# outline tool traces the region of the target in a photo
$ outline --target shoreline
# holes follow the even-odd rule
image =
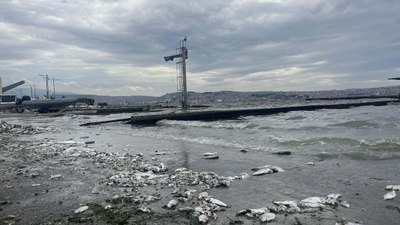
[[[20,131],[28,130],[27,134],[2,135],[0,153],[1,188],[0,222],[7,224],[26,224],[30,222],[38,224],[63,224],[68,223],[101,224],[121,222],[151,224],[199,224],[198,217],[189,208],[212,206],[209,199],[199,199],[200,193],[205,192],[230,206],[211,212],[208,224],[241,224],[250,224],[259,223],[259,217],[235,216],[240,210],[272,207],[275,200],[300,200],[314,196],[325,196],[332,193],[342,194],[342,199],[350,204],[350,208],[325,206],[316,211],[304,212],[276,212],[276,219],[271,223],[280,224],[324,224],[334,224],[338,222],[359,222],[363,224],[374,224],[369,221],[385,221],[385,224],[395,224],[400,213],[398,197],[391,201],[383,201],[384,187],[399,181],[397,173],[399,169],[398,159],[374,160],[357,160],[346,158],[326,158],[303,155],[278,156],[259,152],[248,152],[216,150],[221,157],[215,161],[202,159],[202,152],[192,152],[190,157],[198,160],[185,163],[185,156],[173,150],[163,152],[158,149],[140,154],[140,149],[107,151],[97,150],[93,134],[83,135],[66,134],[64,130],[58,131],[48,127],[41,129],[20,127]],[[260,176],[251,176],[252,172],[249,167],[235,163],[240,156],[242,162],[253,161],[254,166],[262,166],[267,162],[282,167],[285,172]],[[34,136],[58,132],[60,136],[36,140]],[[187,173],[191,179],[200,178],[202,183],[190,185],[185,181]],[[170,194],[175,191],[184,191],[196,190],[191,198],[182,193],[176,195]],[[163,209],[174,198],[179,204],[173,209]],[[218,182],[229,178],[230,186],[216,186]],[[89,206],[87,210],[81,213],[73,213],[82,206]],[[188,171],[176,172],[186,163],[190,167]],[[309,160],[315,162],[315,166],[305,165]],[[96,130],[96,135],[102,136],[104,131]],[[162,163],[167,169],[162,170]],[[111,204],[111,209],[104,209]],[[247,200],[246,195],[253,196]],[[156,178],[148,179],[151,175]],[[248,177],[242,174],[247,173]]]

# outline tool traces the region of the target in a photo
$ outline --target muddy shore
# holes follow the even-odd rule
[[[105,129],[89,128],[87,134],[70,132],[68,125],[63,128],[48,126],[16,126],[4,122],[0,138],[0,224],[201,224],[260,224],[260,215],[270,213],[276,216],[269,224],[398,224],[400,217],[400,197],[387,201],[383,200],[386,185],[398,185],[400,180],[400,164],[398,158],[384,159],[354,160],[350,157],[337,156],[273,155],[260,152],[225,151],[217,149],[212,150],[219,155],[218,159],[208,160],[203,158],[202,152],[191,152],[189,156],[171,149],[154,149],[145,151],[134,146],[126,148],[119,146],[117,139],[108,138],[107,146],[99,145],[107,133]],[[333,192],[341,195],[340,199],[332,204],[324,203],[316,207],[300,206],[300,200],[317,196],[324,198]],[[283,168],[283,172],[270,173],[260,176],[251,176],[254,172],[247,166],[250,162],[256,167],[268,164]],[[273,204],[277,201],[295,201],[299,204],[297,208]],[[189,168],[183,169],[185,161],[194,159]],[[199,220],[201,215],[207,216],[207,222]],[[259,214],[249,209],[264,209]],[[238,212],[248,209],[241,216]]]

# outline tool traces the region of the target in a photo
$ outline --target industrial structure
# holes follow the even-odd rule
[[[180,47],[176,49],[176,55],[166,56],[164,58],[165,62],[172,61],[176,58],[177,78],[178,81],[177,86],[177,90],[182,92],[182,108],[185,109],[189,108],[187,90],[186,67],[186,59],[188,59],[188,51],[186,47],[186,45],[187,37],[184,37],[184,39],[180,41]]]
[[[3,87],[2,84],[2,80],[0,76],[0,103],[5,102],[11,102],[15,103],[16,99],[16,94],[7,94],[3,93],[6,92],[21,85],[25,83],[25,81],[23,80],[7,86]]]

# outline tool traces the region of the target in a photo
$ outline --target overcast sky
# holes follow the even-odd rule
[[[5,85],[25,79],[27,88],[35,83],[40,88],[45,88],[45,80],[37,74],[46,74],[57,79],[55,83],[57,91],[107,95],[147,95],[158,96],[176,91],[176,75],[175,62],[165,62],[162,57],[174,54],[179,42],[186,35],[188,39],[189,58],[187,62],[188,90],[198,92],[228,90],[237,91],[258,91],[323,90],[400,85],[397,81],[388,81],[387,77],[400,76],[400,0],[394,0],[246,0],[174,0],[0,0],[0,75]]]

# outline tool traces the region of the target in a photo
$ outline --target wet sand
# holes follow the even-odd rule
[[[0,224],[63,224],[67,223],[94,224],[141,224],[198,224],[198,218],[189,213],[178,212],[178,208],[187,206],[194,207],[200,204],[197,196],[201,191],[201,185],[183,185],[197,191],[195,197],[184,203],[179,201],[176,209],[166,209],[162,207],[172,199],[178,199],[170,193],[175,189],[166,183],[159,182],[130,183],[113,182],[110,178],[125,171],[133,176],[137,171],[128,160],[139,159],[142,164],[158,165],[162,162],[168,167],[168,171],[156,173],[161,176],[174,176],[177,168],[186,167],[193,171],[212,171],[222,177],[237,176],[243,173],[249,174],[249,178],[232,180],[230,187],[211,187],[205,190],[211,195],[229,205],[221,211],[216,211],[217,219],[210,219],[208,224],[260,224],[258,218],[249,218],[245,216],[236,216],[237,212],[244,209],[253,209],[271,206],[274,200],[300,200],[314,196],[325,196],[332,193],[341,193],[342,199],[351,204],[349,208],[339,206],[333,207],[327,205],[311,213],[277,213],[273,224],[334,224],[341,221],[349,221],[364,224],[398,224],[400,217],[400,197],[387,201],[383,200],[386,185],[400,185],[400,159],[387,159],[361,158],[351,155],[322,155],[318,156],[304,154],[278,155],[257,151],[242,152],[238,149],[228,149],[221,147],[206,149],[201,145],[192,144],[180,149],[173,148],[174,144],[161,149],[145,145],[126,145],[121,139],[125,138],[106,126],[87,128],[80,130],[66,120],[65,126],[56,130],[45,129],[37,133],[19,134],[1,133],[0,160]],[[251,177],[251,168],[266,164],[274,165],[284,168],[284,172]],[[202,158],[202,153],[211,151],[219,153],[219,159],[207,160]],[[75,215],[74,211],[84,205],[89,206],[89,210]],[[157,200],[145,202],[143,199],[136,201],[139,197],[157,196]],[[152,212],[143,212],[143,206],[149,208]],[[111,205],[111,210],[103,210],[106,205]],[[310,161],[314,162],[315,166],[307,165]],[[58,174],[62,176],[50,179]],[[144,155],[137,158],[140,152]],[[97,157],[104,153],[105,157]],[[58,123],[63,124],[62,118]]]

